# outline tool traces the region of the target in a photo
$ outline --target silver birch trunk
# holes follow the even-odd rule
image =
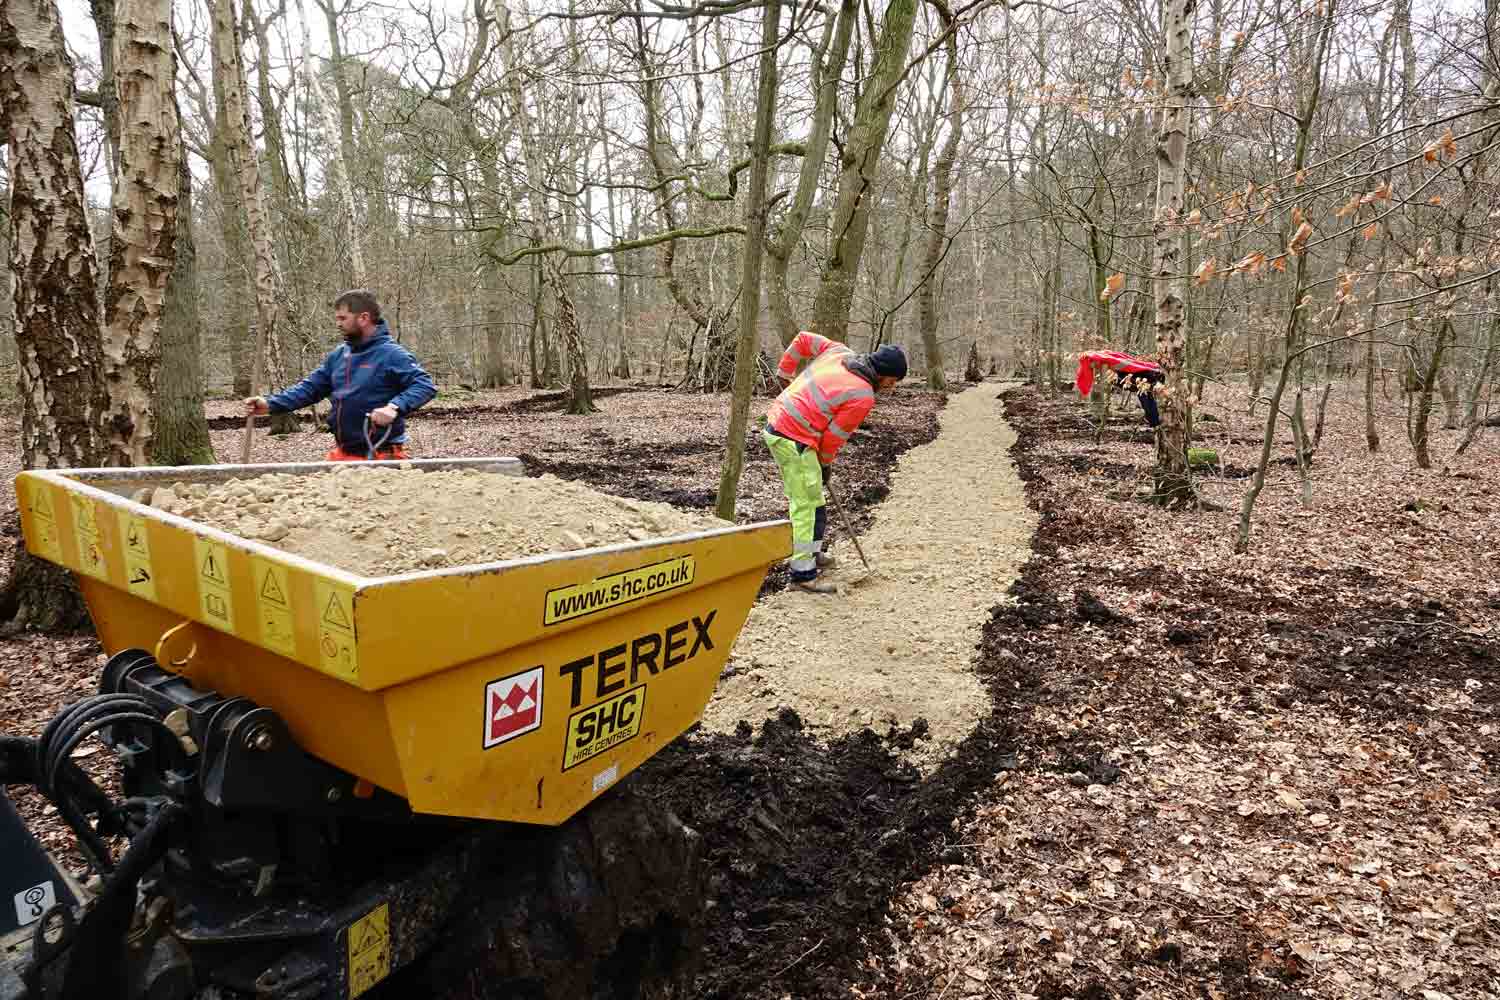
[[[120,119],[120,154],[113,186],[111,244],[103,334],[104,375],[110,399],[107,428],[110,464],[147,465],[151,450],[155,385],[161,358],[160,334],[167,288],[174,266],[181,157],[181,136],[174,92],[174,60],[172,46],[172,8],[170,0],[119,0],[115,9],[114,60]]]
[[[1161,424],[1158,428],[1154,494],[1158,502],[1174,506],[1193,503],[1194,497],[1187,459],[1186,389],[1183,369],[1186,344],[1185,314],[1188,285],[1182,238],[1191,103],[1193,98],[1192,19],[1196,0],[1169,0],[1166,13],[1164,64],[1168,82],[1156,139],[1158,173],[1153,237],[1155,242],[1152,287],[1156,307],[1155,328],[1158,359],[1166,374],[1160,402]]]

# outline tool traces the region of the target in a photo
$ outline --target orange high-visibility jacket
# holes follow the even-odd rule
[[[767,414],[768,426],[778,434],[816,449],[821,464],[831,464],[839,450],[873,407],[874,392],[870,383],[843,365],[854,354],[845,344],[805,331],[798,334],[780,359],[779,372],[790,379],[801,361],[810,359],[811,363],[773,402]]]

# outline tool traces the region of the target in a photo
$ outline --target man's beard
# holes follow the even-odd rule
[[[353,346],[359,343],[362,338],[361,332],[357,330],[342,333],[343,338],[348,345]]]

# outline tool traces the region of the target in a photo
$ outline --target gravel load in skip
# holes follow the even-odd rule
[[[213,484],[176,483],[144,490],[136,498],[159,509],[359,575],[380,576],[498,561],[667,537],[728,526],[710,515],[681,511],[667,504],[616,497],[551,475],[529,478],[476,470],[425,471],[354,465],[311,475],[271,474]]]

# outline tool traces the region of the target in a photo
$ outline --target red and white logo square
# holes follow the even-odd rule
[[[487,749],[539,728],[542,718],[542,702],[544,667],[538,667],[488,683],[485,692],[484,748]]]

